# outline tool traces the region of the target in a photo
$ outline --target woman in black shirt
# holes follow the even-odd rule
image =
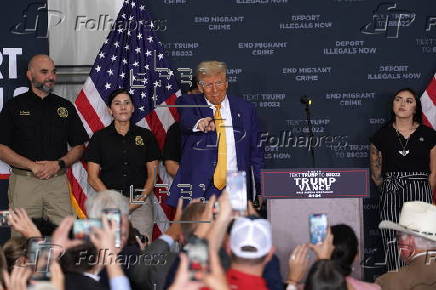
[[[134,110],[132,98],[125,89],[116,89],[108,98],[107,104],[114,121],[107,127],[96,132],[92,137],[85,153],[85,159],[88,163],[88,183],[97,191],[109,189],[114,189],[120,192],[131,201],[135,196],[140,195],[138,201],[143,201],[143,204],[128,203],[131,213],[131,221],[134,227],[151,240],[151,236],[153,224],[152,205],[149,195],[153,193],[155,170],[157,170],[160,153],[155,138],[149,130],[137,126],[130,121]]]
[[[420,101],[413,90],[406,88],[398,91],[393,99],[392,108],[393,113],[391,122],[382,128],[371,137],[370,153],[371,159],[371,176],[376,185],[380,187],[381,193],[379,207],[381,220],[390,220],[394,222],[398,222],[400,212],[404,202],[415,201],[432,202],[432,188],[436,188],[436,131],[421,124],[422,110]],[[395,270],[403,265],[399,258],[395,236],[395,232],[390,230],[381,230],[387,265],[388,270]]]

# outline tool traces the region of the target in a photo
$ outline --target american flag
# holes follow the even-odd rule
[[[168,128],[178,119],[177,108],[164,106],[175,105],[176,98],[181,95],[174,75],[165,56],[164,47],[159,41],[155,32],[155,25],[152,20],[150,12],[140,1],[125,0],[113,28],[96,57],[95,62],[86,81],[75,102],[76,107],[89,136],[111,123],[112,119],[107,110],[105,102],[108,96],[116,88],[127,88],[134,99],[135,110],[131,120],[139,126],[150,129],[155,136],[159,146],[162,149]],[[86,164],[77,162],[68,173],[73,196],[73,205],[80,217],[85,217],[84,203],[88,194],[94,192],[87,182]],[[154,237],[165,231],[168,225],[168,214],[170,210],[164,202],[167,196],[164,191],[155,190],[154,205],[154,217],[161,223],[155,224],[153,232]],[[161,163],[156,183],[167,185],[170,181]]]
[[[422,108],[423,112],[423,123],[429,127],[436,129],[436,73],[435,73],[428,86],[424,92],[421,97]]]
[[[436,72],[426,89],[423,93],[421,97],[423,123],[429,127],[436,130]],[[436,188],[433,191],[433,202],[436,202]]]

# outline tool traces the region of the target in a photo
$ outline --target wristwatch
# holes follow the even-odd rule
[[[60,159],[59,161],[58,159],[58,163],[61,170],[62,169],[66,168],[66,164],[65,161]]]

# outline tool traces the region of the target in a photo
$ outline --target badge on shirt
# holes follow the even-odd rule
[[[139,146],[144,146],[144,142],[141,136],[136,136],[135,139],[135,144]]]
[[[60,117],[64,118],[68,117],[68,110],[64,107],[59,107],[57,110],[57,112],[59,116]]]
[[[28,111],[20,110],[19,113],[20,116],[30,116],[30,111]]]

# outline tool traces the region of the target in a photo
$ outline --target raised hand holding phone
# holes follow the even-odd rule
[[[247,211],[247,194],[246,173],[243,171],[236,172],[229,172],[227,175],[227,184],[226,189],[229,194],[229,198],[232,206],[233,211],[237,214],[241,215],[245,215]]]
[[[331,234],[330,227],[329,229],[328,227],[326,236],[323,242],[321,243],[315,244],[311,244],[310,242],[309,246],[315,253],[317,257],[317,259],[330,259],[332,253],[335,247],[334,248],[333,241],[333,235]]]

